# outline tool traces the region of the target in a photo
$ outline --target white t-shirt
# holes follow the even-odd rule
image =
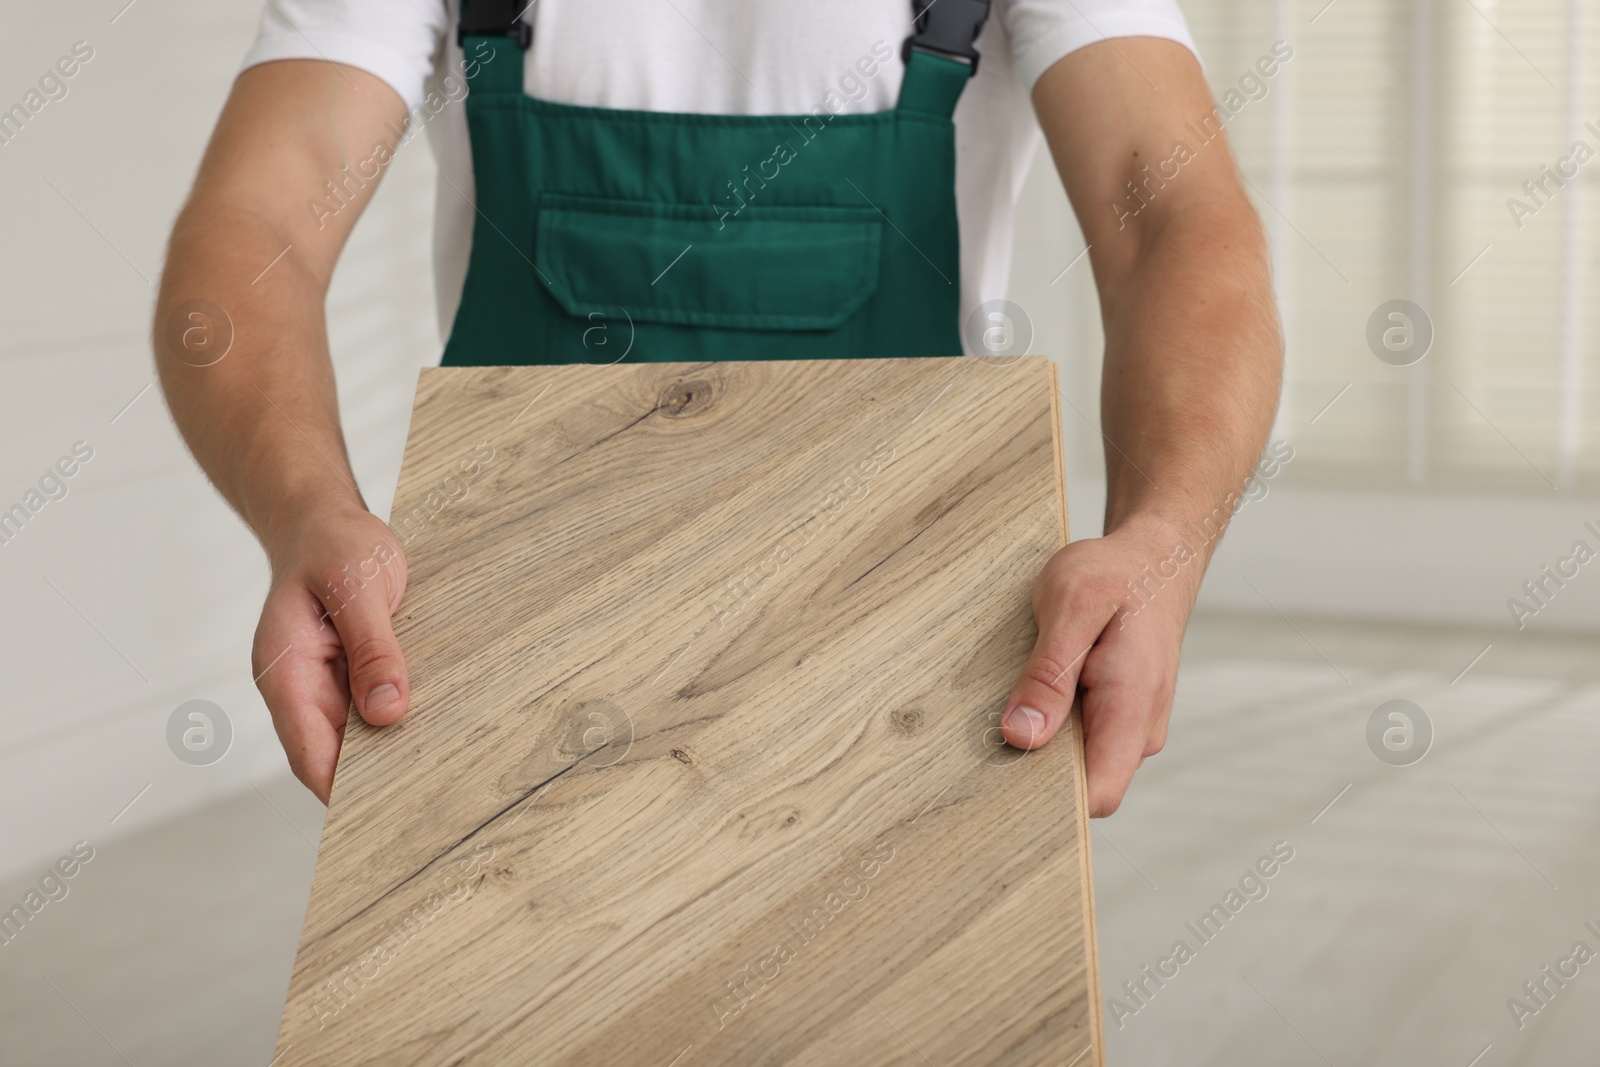
[[[729,114],[797,114],[843,97],[843,113],[889,111],[897,102],[903,73],[900,46],[912,30],[912,0],[537,0],[529,10],[533,41],[524,63],[525,92],[551,102],[606,108]],[[1096,40],[1132,36],[1162,37],[1194,48],[1176,0],[995,0],[978,45],[982,60],[955,110],[962,313],[1006,294],[1014,203],[1041,138],[1028,96],[1036,79],[1061,57]],[[439,161],[434,253],[441,336],[447,335],[461,296],[473,226],[471,156],[463,106],[462,53],[454,37],[458,0],[267,0],[259,33],[242,66],[283,59],[328,59],[366,70],[392,86],[411,110],[411,131],[425,126]],[[895,56],[870,79],[859,74],[857,61],[886,45]]]

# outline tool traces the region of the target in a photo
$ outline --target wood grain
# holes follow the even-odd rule
[[[1054,368],[1035,356],[1001,366],[976,358],[430,369],[422,373],[392,521],[406,546],[411,576],[396,626],[414,681],[410,714],[381,731],[350,720],[279,1037],[277,1066],[350,1065],[1101,1064],[1080,727],[1026,756],[997,742],[997,716],[1034,639],[1029,586],[1067,534]]]

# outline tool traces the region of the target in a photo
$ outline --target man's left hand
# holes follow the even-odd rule
[[[1076,541],[1054,554],[1035,582],[1032,599],[1039,630],[1038,640],[1009,699],[1001,722],[1005,741],[1021,749],[1035,749],[1047,743],[1066,722],[1081,685],[1090,817],[1105,817],[1115,812],[1142,760],[1160,751],[1165,744],[1182,640],[1203,562],[1194,557],[1170,579],[1150,579],[1145,569],[1172,557],[1181,536],[1124,527],[1105,537]],[[1136,596],[1128,583],[1142,580],[1148,595]]]

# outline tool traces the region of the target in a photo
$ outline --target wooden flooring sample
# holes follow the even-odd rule
[[[1054,367],[1032,356],[1004,364],[976,358],[424,369],[392,518],[409,556],[409,584],[395,622],[414,686],[407,718],[381,730],[352,717],[341,755],[274,1065],[550,1065],[1098,1065],[1102,1060],[1080,725],[1029,755],[998,742],[997,717],[1034,640],[1030,583],[1067,536]]]

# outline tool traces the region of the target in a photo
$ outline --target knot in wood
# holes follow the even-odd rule
[[[672,383],[661,391],[657,406],[666,416],[676,418],[691,417],[702,413],[711,407],[718,391],[715,380],[708,378],[693,378]]]
[[[904,736],[910,736],[919,730],[922,725],[924,716],[921,710],[913,708],[905,708],[893,711],[890,716],[890,725],[898,733]]]

